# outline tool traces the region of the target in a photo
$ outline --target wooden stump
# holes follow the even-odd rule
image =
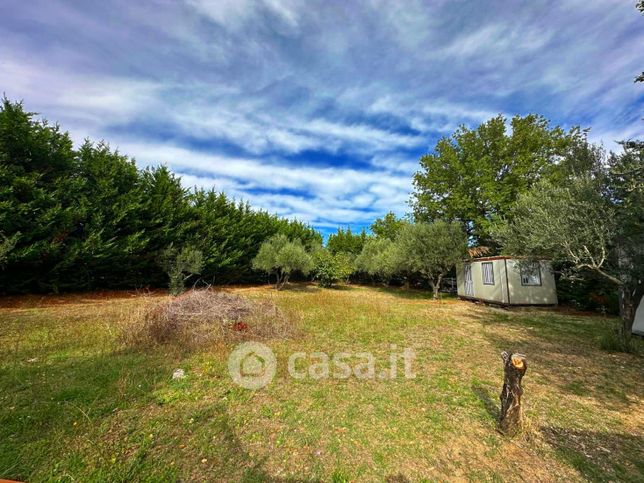
[[[501,354],[504,364],[504,384],[500,395],[501,405],[501,410],[498,425],[498,429],[503,433],[509,435],[514,435],[523,427],[523,413],[521,403],[521,398],[523,391],[521,384],[522,379],[527,370],[527,359],[525,355],[517,353],[510,353],[505,351]]]

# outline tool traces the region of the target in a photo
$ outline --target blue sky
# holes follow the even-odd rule
[[[421,154],[431,151],[438,137],[449,134],[460,124],[474,126],[499,113],[509,116],[537,112],[559,125],[591,127],[590,138],[614,149],[614,140],[638,137],[644,132],[644,86],[632,81],[644,68],[644,18],[629,0],[581,0],[514,2],[476,1],[352,1],[240,0],[112,1],[4,0],[0,22],[0,89],[12,100],[24,99],[27,108],[67,128],[77,143],[84,138],[103,139],[144,165],[164,163],[181,175],[186,186],[215,187],[265,210],[306,221],[325,232],[340,226],[362,227],[391,210],[401,215],[407,212],[412,177]]]

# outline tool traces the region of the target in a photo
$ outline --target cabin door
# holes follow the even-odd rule
[[[473,284],[472,275],[471,264],[465,264],[464,266],[465,284],[465,295],[468,296],[474,296]]]

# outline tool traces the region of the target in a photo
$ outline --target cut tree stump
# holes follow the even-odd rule
[[[507,435],[514,435],[522,429],[523,425],[523,412],[521,402],[523,391],[521,384],[522,379],[527,370],[527,359],[525,355],[517,353],[510,353],[505,351],[501,354],[504,364],[504,384],[500,395],[501,405],[501,410],[498,425],[499,431]]]

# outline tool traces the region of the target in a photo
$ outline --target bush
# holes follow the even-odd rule
[[[557,281],[557,294],[560,305],[569,305],[581,310],[595,311],[615,315],[619,314],[619,304],[617,288],[593,274],[585,274],[583,279],[573,279],[562,277]]]
[[[318,280],[320,286],[329,288],[339,281],[346,282],[354,270],[354,265],[351,256],[346,253],[336,253],[334,256],[328,249],[320,248],[313,254],[314,266],[313,272],[315,280]]]
[[[256,302],[240,296],[210,289],[191,290],[180,296],[159,304],[149,305],[138,319],[126,331],[126,335],[134,344],[161,344],[179,342],[185,346],[199,346],[218,341],[249,339],[288,338],[292,333],[291,326],[281,312],[273,304]]]
[[[178,295],[184,292],[185,288],[185,282],[193,276],[200,273],[203,267],[203,256],[200,250],[189,247],[184,247],[178,253],[171,247],[162,252],[161,263],[169,278],[169,291],[171,295]]]

